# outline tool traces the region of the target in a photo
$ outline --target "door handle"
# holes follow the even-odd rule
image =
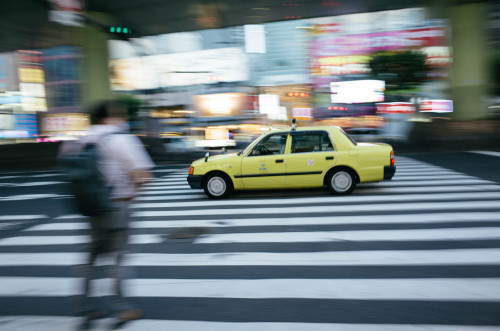
[[[285,161],[282,159],[278,159],[274,161],[277,163],[282,163]]]
[[[332,156],[328,156],[324,159],[328,160],[332,160],[335,158]]]

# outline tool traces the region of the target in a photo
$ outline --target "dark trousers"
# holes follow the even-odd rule
[[[129,214],[128,210],[129,202],[125,201],[117,201],[113,203],[113,211],[105,214],[93,217],[90,220],[91,225],[90,232],[91,241],[89,247],[89,252],[86,264],[83,265],[81,271],[83,279],[83,296],[80,305],[80,310],[84,312],[88,311],[97,310],[91,297],[91,286],[97,270],[96,263],[100,258],[111,258],[111,264],[106,266],[106,277],[114,280],[114,284],[111,299],[109,303],[111,311],[121,311],[133,308],[127,301],[125,297],[123,282],[125,278],[125,271],[123,267],[123,261],[125,254],[129,236],[128,223]]]

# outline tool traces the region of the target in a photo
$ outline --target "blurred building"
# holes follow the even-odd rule
[[[216,29],[217,25],[205,26],[211,29],[108,41],[111,37],[101,23],[85,24],[82,32],[68,35],[81,37],[81,45],[49,47],[0,55],[0,138],[13,140],[26,139],[70,139],[82,135],[90,123],[84,109],[90,101],[108,96],[110,90],[117,95],[127,95],[141,101],[134,127],[138,133],[154,137],[181,135],[194,139],[206,147],[232,145],[237,135],[253,135],[269,125],[288,125],[292,117],[308,125],[330,124],[362,128],[383,128],[388,136],[403,137],[409,133],[412,121],[434,117],[466,119],[478,115],[475,104],[500,104],[500,100],[484,98],[486,82],[493,81],[491,95],[499,95],[500,78],[493,69],[486,81],[481,47],[483,31],[476,28],[481,24],[483,6],[475,4],[451,6],[446,16],[437,2],[428,8],[412,8],[361,13],[312,18],[302,19],[300,6],[286,4],[286,13],[281,22],[254,24]],[[428,68],[422,83],[403,90],[388,91],[387,84],[394,73],[388,72],[376,78],[370,70],[370,61],[376,53],[401,53],[409,50],[423,54]],[[493,1],[483,7],[488,9],[484,38],[489,48],[486,53],[492,63],[498,63],[500,7]],[[336,2],[322,2],[326,14],[336,12]],[[103,22],[112,21],[112,17],[99,13],[94,16]],[[30,128],[21,126],[29,122]]]

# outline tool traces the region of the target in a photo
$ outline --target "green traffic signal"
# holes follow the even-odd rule
[[[110,26],[109,28],[109,32],[119,34],[130,34],[132,33],[132,29],[126,27],[114,26]]]

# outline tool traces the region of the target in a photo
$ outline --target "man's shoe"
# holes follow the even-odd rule
[[[139,319],[143,316],[143,314],[142,310],[138,309],[129,309],[131,310],[126,310],[121,313],[118,319],[113,325],[113,329],[117,329],[121,327],[128,322],[131,321]]]

